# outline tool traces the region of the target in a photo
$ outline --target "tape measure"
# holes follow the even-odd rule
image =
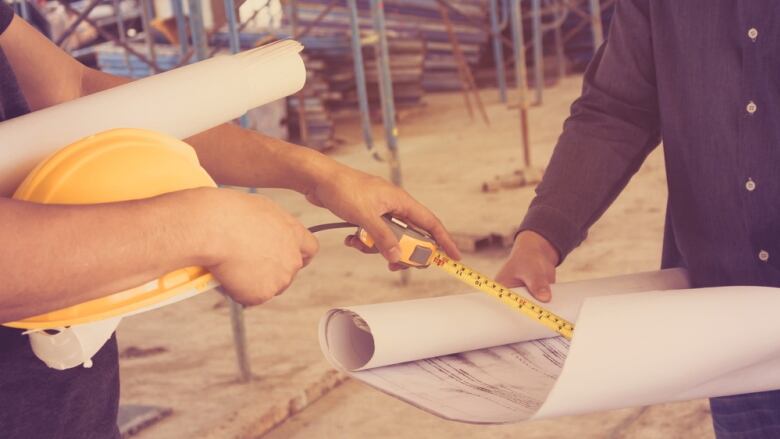
[[[512,291],[507,287],[452,259],[442,252],[438,250],[438,246],[433,238],[425,232],[417,229],[396,218],[386,215],[384,219],[398,239],[401,252],[401,257],[399,262],[410,267],[427,267],[433,265],[441,269],[471,286],[496,298],[509,307],[530,317],[569,340],[573,337],[574,325],[556,314]],[[370,248],[375,247],[375,242],[365,229],[359,228],[357,233],[358,237],[363,244]]]

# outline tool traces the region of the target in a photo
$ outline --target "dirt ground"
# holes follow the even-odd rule
[[[327,365],[317,345],[317,320],[331,307],[465,292],[464,286],[439,271],[413,271],[411,284],[401,287],[398,274],[387,272],[379,256],[360,255],[342,246],[343,232],[320,233],[321,252],[286,293],[263,306],[245,311],[254,379],[249,383],[239,383],[230,329],[229,309],[216,292],[126,320],[119,331],[120,349],[127,354],[122,360],[122,402],[172,407],[173,415],[138,434],[140,438],[321,438],[607,438],[709,438],[713,436],[707,401],[695,401],[496,427],[466,425],[443,421],[356,382],[345,381]],[[426,96],[427,108],[401,115],[400,146],[404,187],[432,208],[452,231],[475,234],[507,230],[519,222],[533,194],[531,187],[483,195],[479,187],[484,180],[521,166],[522,157],[519,140],[518,112],[498,102],[496,91],[482,91],[492,125],[469,119],[458,94]],[[655,151],[612,208],[592,230],[585,244],[573,253],[558,272],[558,280],[565,281],[656,269],[659,264],[666,188],[661,151]],[[534,165],[546,164],[572,100],[577,96],[582,78],[572,77],[546,91],[544,104],[531,109],[530,118]],[[379,175],[388,176],[387,165],[372,160],[363,148],[357,118],[340,120],[338,136],[346,142],[330,155],[347,164]],[[278,190],[262,190],[296,215],[306,226],[334,220],[331,214],[308,204],[300,195]],[[466,254],[464,261],[485,273],[495,273],[506,256],[505,249]],[[382,140],[380,127],[375,128],[375,138]]]

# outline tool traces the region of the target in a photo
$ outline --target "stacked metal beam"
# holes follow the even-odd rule
[[[91,47],[90,50],[96,54],[97,64],[100,70],[115,75],[134,78],[140,78],[154,74],[155,72],[149,65],[136,56],[130,53],[126,53],[123,48],[111,42],[106,42]],[[156,45],[155,49],[156,61],[157,65],[162,71],[171,69],[177,67],[180,59],[179,48],[167,45]],[[146,54],[145,44],[139,43],[131,43],[131,47],[142,54]]]
[[[319,150],[327,150],[335,145],[333,121],[331,112],[339,103],[343,103],[346,95],[355,86],[352,70],[351,51],[349,37],[344,35],[332,36],[305,36],[299,39],[304,46],[303,56],[307,70],[307,83],[298,95],[287,98],[288,112],[287,120],[290,140]],[[290,37],[288,34],[278,32],[270,33],[266,30],[246,28],[239,36],[239,43],[243,49],[254,47],[259,43]],[[223,46],[227,44],[228,37],[226,33],[216,33],[211,40],[215,46]],[[303,101],[303,112],[299,109]],[[305,121],[305,126],[301,127],[301,121]]]
[[[332,93],[325,78],[326,64],[322,60],[314,59],[304,55],[304,59],[307,69],[307,82],[302,91],[296,96],[287,98],[288,110],[288,127],[291,141],[302,144],[321,151],[329,149],[335,145],[333,119],[327,106],[327,102],[337,97],[340,93]],[[303,112],[299,107],[303,104]],[[302,121],[306,122],[302,128]]]
[[[390,37],[408,41],[415,41],[423,43],[425,48],[422,81],[424,91],[456,90],[460,88],[458,72],[450,41],[436,0],[385,0],[384,5],[387,29]],[[487,0],[450,0],[460,13],[451,12],[450,16],[454,29],[467,62],[476,64],[489,37],[487,22]],[[297,0],[299,27],[305,28],[313,23],[309,36],[349,35],[349,13],[344,4],[340,1],[316,23],[315,22],[328,7],[331,2],[327,0]],[[360,30],[370,31],[373,27],[368,0],[358,0]]]

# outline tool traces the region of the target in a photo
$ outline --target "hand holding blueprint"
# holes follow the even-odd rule
[[[554,285],[550,310],[576,323],[575,337],[569,342],[525,316],[514,312],[486,294],[478,293],[334,309],[325,314],[320,324],[320,344],[330,363],[358,380],[444,418],[472,423],[504,423],[689,399],[760,391],[780,388],[780,320],[775,317],[780,305],[780,290],[761,287],[732,287],[689,289],[685,271],[676,269],[604,279]]]

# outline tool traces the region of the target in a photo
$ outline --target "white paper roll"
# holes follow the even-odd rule
[[[230,56],[221,56],[176,69],[25,115],[0,124],[0,195],[9,196],[29,172],[48,155],[75,141],[95,133],[115,128],[137,128],[153,130],[180,138],[185,138],[236,118],[251,109],[295,93],[303,87],[306,77],[306,71],[299,53],[303,48],[297,41],[285,40]]]

